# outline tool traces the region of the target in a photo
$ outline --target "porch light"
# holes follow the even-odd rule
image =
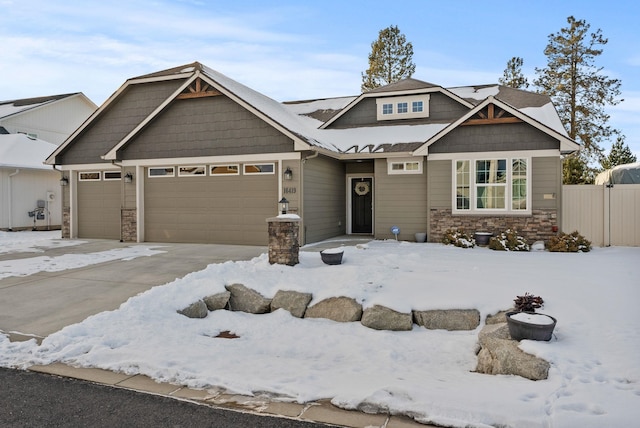
[[[63,187],[68,185],[69,183],[69,181],[67,177],[63,176],[60,180],[60,185],[63,186]]]
[[[293,173],[290,167],[287,167],[285,171],[284,172],[284,176],[285,180],[292,180],[293,176]]]
[[[282,214],[287,214],[287,212],[289,208],[289,202],[284,196],[279,202],[281,213]]]
[[[132,183],[133,179],[133,177],[132,173],[128,172],[127,172],[124,177],[124,182],[127,183]]]

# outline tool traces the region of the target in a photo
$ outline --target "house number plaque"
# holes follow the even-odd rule
[[[295,194],[297,189],[295,188],[297,187],[284,187],[283,192],[286,194]]]

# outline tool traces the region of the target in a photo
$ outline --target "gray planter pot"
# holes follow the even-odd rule
[[[493,233],[489,232],[477,232],[474,234],[474,238],[476,242],[476,245],[481,246],[487,246],[489,243],[490,239],[493,235]]]
[[[326,264],[329,265],[338,265],[342,263],[343,252],[327,252],[321,251],[320,253],[322,261]]]
[[[506,318],[510,334],[513,340],[522,340],[524,339],[542,341],[548,341],[551,339],[553,331],[556,325],[557,321],[554,317],[545,314],[530,312],[523,312],[532,316],[547,317],[551,319],[553,323],[546,324],[530,323],[511,318],[512,316],[521,312],[506,312]]]

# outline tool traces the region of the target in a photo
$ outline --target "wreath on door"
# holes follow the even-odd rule
[[[368,182],[358,182],[355,186],[355,193],[360,196],[364,196],[370,192],[370,186]]]

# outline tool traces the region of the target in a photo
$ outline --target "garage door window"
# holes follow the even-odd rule
[[[100,181],[101,179],[101,173],[99,172],[82,172],[80,173],[79,174],[79,181]]]
[[[104,174],[104,180],[107,181],[113,181],[120,180],[121,178],[121,172],[119,171],[105,171]]]
[[[235,175],[239,175],[239,165],[235,164],[236,165],[210,165],[210,176]]]
[[[180,166],[178,170],[178,175],[181,177],[199,176],[203,176],[206,175],[206,171],[205,166]]]
[[[269,163],[265,164],[244,164],[244,174],[274,174],[275,168],[275,163]]]
[[[161,177],[174,177],[175,175],[175,171],[174,167],[153,167],[148,169],[148,175],[150,178]]]

